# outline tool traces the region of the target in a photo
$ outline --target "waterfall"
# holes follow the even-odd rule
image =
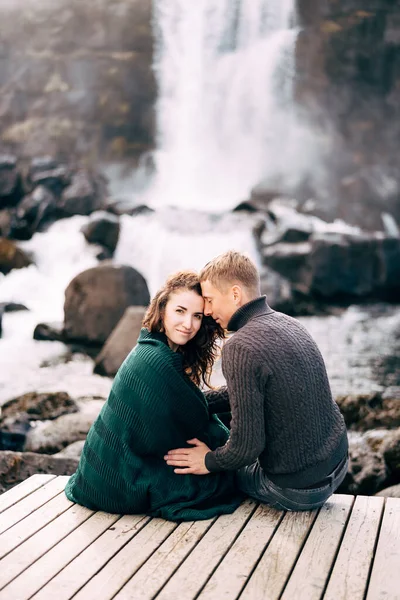
[[[297,31],[295,25],[295,0],[195,0],[153,0],[156,47],[154,67],[158,83],[156,177],[150,196],[159,204],[201,208],[217,211],[229,208],[239,201],[247,198],[252,187],[262,179],[271,179],[282,170],[289,115],[292,109],[292,85],[294,70],[294,50]]]

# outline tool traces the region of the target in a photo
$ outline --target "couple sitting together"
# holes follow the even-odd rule
[[[70,500],[92,509],[121,514],[143,513],[175,521],[206,519],[235,510],[246,495],[280,510],[301,511],[320,507],[344,480],[348,465],[348,441],[344,421],[332,397],[324,362],[318,347],[307,331],[297,320],[270,308],[260,290],[259,274],[254,264],[244,255],[231,250],[208,263],[200,273],[180,272],[170,277],[152,300],[146,312],[138,341],[118,371],[108,398],[88,434],[77,471],[68,481],[65,493]],[[224,331],[235,332],[222,348],[222,369],[227,387],[205,391]],[[230,429],[226,428],[216,414],[231,412]]]

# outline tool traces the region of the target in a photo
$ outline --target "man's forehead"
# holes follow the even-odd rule
[[[217,288],[215,288],[209,280],[206,280],[201,282],[202,295],[205,296],[210,297],[213,295],[217,292],[218,292]]]
[[[202,292],[203,297],[210,298],[218,296],[223,295],[226,293],[227,289],[224,285],[221,290],[221,288],[220,287],[216,287],[210,280],[206,280],[201,282],[201,286]]]

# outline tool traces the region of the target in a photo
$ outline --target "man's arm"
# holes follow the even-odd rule
[[[209,411],[209,415],[219,413],[230,412],[230,408],[229,395],[228,390],[226,385],[216,390],[208,390],[204,392],[204,394],[208,403]]]
[[[257,364],[248,349],[232,342],[224,348],[224,365],[223,370],[227,383],[232,416],[230,437],[225,445],[212,451],[202,442],[197,439],[188,440],[187,443],[196,447],[170,450],[164,457],[168,465],[175,466],[174,472],[180,474],[191,474],[202,475],[212,472],[238,469],[255,461],[265,448],[264,396],[267,379],[269,374],[265,367]]]
[[[225,445],[205,454],[205,465],[208,471],[213,472],[225,470],[236,470],[255,461],[265,448],[265,424],[264,417],[265,387],[268,374],[263,366],[258,365],[251,353],[247,348],[235,342],[234,337],[231,342],[225,346],[224,351],[223,373],[226,379],[232,416],[230,436]]]

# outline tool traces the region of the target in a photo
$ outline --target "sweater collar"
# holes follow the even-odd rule
[[[247,303],[239,308],[232,316],[227,326],[228,331],[236,331],[245,325],[253,318],[262,315],[272,314],[274,311],[267,303],[265,294]]]

